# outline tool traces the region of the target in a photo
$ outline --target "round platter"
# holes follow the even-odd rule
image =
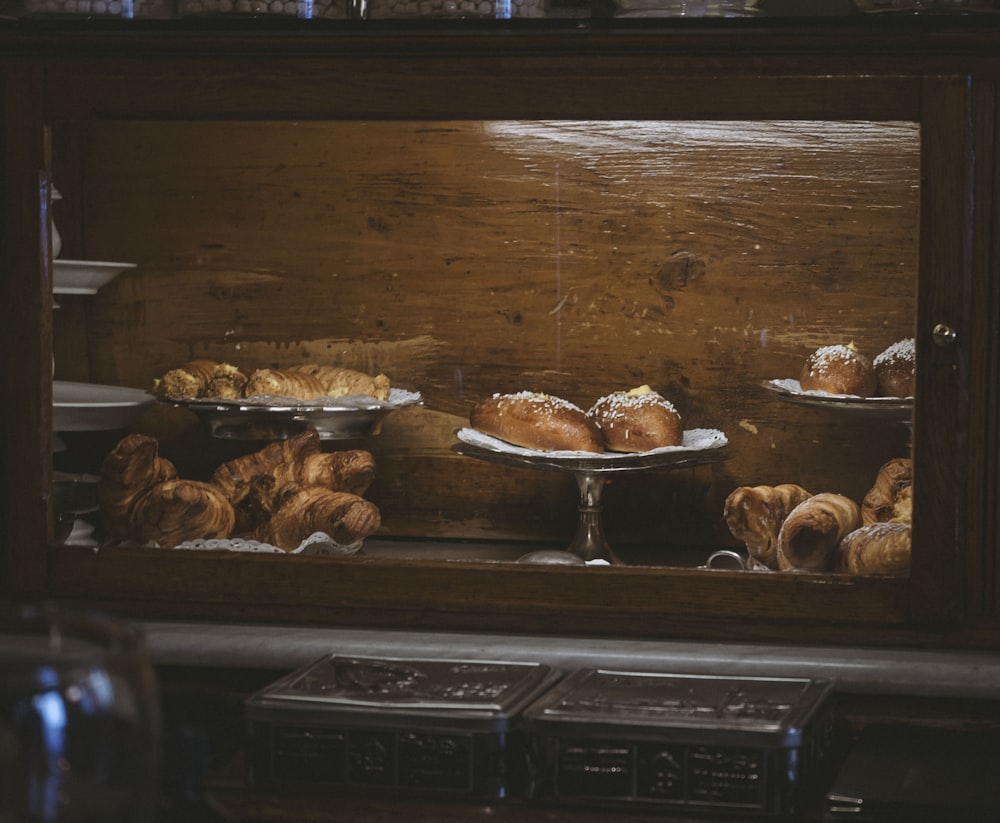
[[[306,430],[316,430],[322,440],[342,440],[359,438],[379,433],[383,419],[392,412],[403,407],[423,404],[421,394],[393,388],[387,401],[380,401],[370,397],[352,396],[326,401],[307,402],[264,397],[235,400],[207,399],[165,400],[170,405],[190,410],[200,418],[210,435],[220,439],[243,440],[273,440],[286,439]]]
[[[515,446],[470,428],[464,428],[455,432],[459,442],[451,448],[458,453],[509,465],[567,471],[600,473],[672,468],[694,465],[725,459],[728,441],[723,432],[713,429],[694,429],[685,431],[682,445],[634,454],[607,452],[601,454],[573,451],[544,452]]]
[[[154,398],[146,391],[134,388],[56,380],[53,384],[53,430],[57,432],[114,430],[127,427],[139,410],[144,406],[153,402]]]
[[[136,264],[99,261],[89,261],[57,259],[53,263],[53,294],[69,294],[92,295],[97,293],[99,289],[123,272],[135,268]]]
[[[883,397],[863,397],[852,395],[840,395],[817,391],[803,391],[798,380],[790,379],[776,379],[762,382],[763,387],[784,401],[813,407],[838,411],[853,412],[896,420],[908,420],[913,413],[913,398]]]

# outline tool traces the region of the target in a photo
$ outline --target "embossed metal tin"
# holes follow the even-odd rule
[[[798,679],[643,673],[597,669],[578,671],[557,685],[524,712],[521,725],[526,738],[530,771],[536,778],[526,793],[535,800],[567,804],[616,805],[689,813],[731,814],[746,817],[790,815],[825,772],[837,748],[838,726],[830,682]]]
[[[245,706],[248,726],[247,764],[251,783],[261,786],[332,788],[436,795],[492,800],[522,792],[525,754],[512,723],[522,710],[560,675],[548,667],[539,664],[486,661],[341,657],[330,655],[282,679],[250,698]]]

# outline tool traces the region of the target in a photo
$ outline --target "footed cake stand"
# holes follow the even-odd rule
[[[579,517],[575,534],[566,551],[587,561],[604,560],[613,564],[619,563],[604,534],[602,526],[602,494],[607,475],[652,470],[677,469],[727,460],[727,439],[722,432],[710,429],[685,430],[683,445],[638,454],[567,452],[545,452],[515,447],[471,429],[461,429],[455,433],[459,441],[451,449],[463,455],[508,466],[572,473],[579,490]]]

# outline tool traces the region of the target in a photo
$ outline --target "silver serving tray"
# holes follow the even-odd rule
[[[456,453],[504,464],[578,472],[599,473],[682,467],[725,459],[728,440],[723,432],[713,429],[691,429],[684,432],[682,444],[641,453],[628,453],[606,452],[602,454],[576,451],[541,451],[518,447],[469,428],[464,428],[455,432],[459,442],[452,447]]]
[[[338,440],[355,439],[379,433],[383,419],[393,411],[408,406],[423,405],[421,394],[393,388],[387,401],[361,396],[350,396],[327,401],[306,402],[264,397],[240,400],[202,399],[164,400],[170,405],[189,410],[199,417],[213,438],[237,440],[273,440],[286,439],[307,430],[316,430],[322,440]]]
[[[824,409],[849,412],[856,412],[868,415],[885,417],[897,420],[909,419],[913,411],[913,398],[883,397],[865,397],[835,394],[819,391],[807,391],[802,389],[798,380],[790,379],[774,379],[762,382],[763,387],[784,401]]]

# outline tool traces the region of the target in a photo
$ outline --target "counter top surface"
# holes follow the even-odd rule
[[[376,657],[433,658],[538,662],[567,670],[594,667],[628,670],[747,676],[802,676],[836,681],[838,691],[871,694],[988,699],[1000,698],[1000,655],[994,652],[840,647],[783,646],[734,643],[713,643],[446,632],[401,631],[153,621],[143,624],[154,661],[162,665],[295,669],[329,653]]]

